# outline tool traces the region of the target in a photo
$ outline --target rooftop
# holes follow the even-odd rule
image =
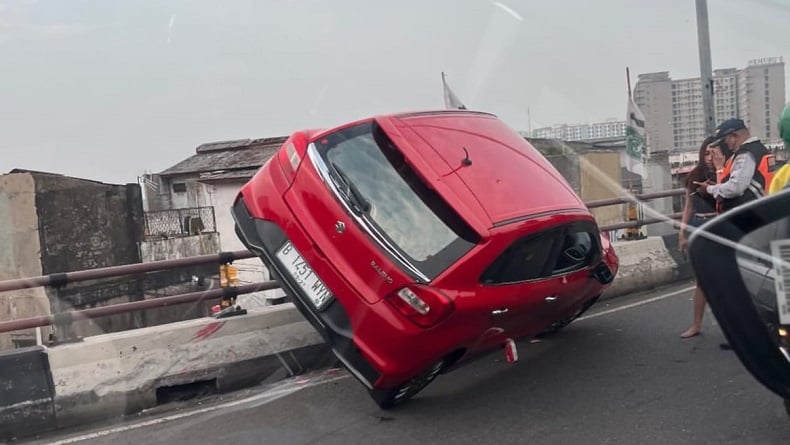
[[[199,175],[200,179],[212,180],[242,178],[249,178],[267,161],[272,157],[287,139],[287,136],[256,139],[245,139],[215,142],[202,144],[196,148],[196,154],[159,173],[160,176],[193,175]]]

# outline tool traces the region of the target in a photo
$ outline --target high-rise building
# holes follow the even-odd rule
[[[778,132],[778,119],[785,105],[785,67],[782,57],[774,57],[750,61],[747,67],[739,72],[738,81],[738,105],[741,112],[740,116],[753,133],[769,143],[780,139]]]
[[[649,150],[672,150],[689,151],[696,150],[705,136],[701,83],[699,78],[672,80],[667,72],[640,74],[634,90],[634,99],[645,116]],[[714,71],[714,114],[717,123],[729,118],[736,117],[743,119],[753,135],[770,144],[778,139],[777,123],[785,100],[785,85],[784,62],[781,57],[751,60],[745,69],[728,68]]]
[[[621,121],[612,120],[610,121],[601,122],[590,124],[586,124],[570,125],[566,124],[549,127],[539,128],[532,131],[532,137],[550,139],[558,139],[566,141],[579,141],[601,139],[617,137],[623,137],[625,134],[626,121]]]

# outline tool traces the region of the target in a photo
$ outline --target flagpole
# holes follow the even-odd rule
[[[626,67],[627,87],[629,101],[630,100],[632,99],[632,93],[630,77],[630,72],[629,67]],[[633,173],[629,171],[629,193],[633,194],[633,184],[632,186]],[[630,117],[631,116],[626,116],[626,121],[629,121]]]
[[[626,67],[627,89],[629,103],[632,99],[632,93],[630,75],[630,71],[629,67]],[[632,203],[628,203],[626,207],[626,214],[625,220],[630,221],[632,217],[631,209],[636,210],[636,204]],[[634,173],[627,168],[628,176],[629,195],[633,196],[633,177]],[[626,121],[630,123],[630,116],[626,116]],[[626,231],[626,238],[628,238],[629,231]],[[630,155],[626,152],[626,159]],[[628,142],[626,140],[626,150]],[[637,211],[633,213],[639,213]],[[628,108],[630,109],[630,104]]]
[[[632,96],[631,84],[630,77],[630,71],[628,67],[626,67],[627,84],[628,90],[628,94],[629,100]]]

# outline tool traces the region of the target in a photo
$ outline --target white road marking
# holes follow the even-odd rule
[[[314,379],[308,380],[296,378],[265,392],[242,399],[191,411],[157,418],[146,421],[128,425],[107,429],[49,443],[49,445],[67,445],[128,431],[165,423],[184,418],[230,408],[254,402],[269,403],[299,391],[303,389],[351,377],[347,374],[337,375],[325,374]]]
[[[687,292],[694,290],[697,286],[691,286],[685,288],[644,300],[634,303],[611,309],[581,317],[576,321],[580,321],[595,318],[626,310],[643,305],[658,301],[678,295]]]

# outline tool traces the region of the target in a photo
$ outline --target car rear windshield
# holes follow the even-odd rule
[[[472,248],[478,241],[475,233],[446,203],[437,193],[426,186],[404,159],[403,155],[378,126],[371,122],[342,130],[323,139],[316,144],[319,152],[339,189],[346,191],[338,197],[345,200],[359,220],[374,227],[372,235],[386,248],[388,244],[394,247],[401,258],[405,255],[409,263],[431,280]]]

